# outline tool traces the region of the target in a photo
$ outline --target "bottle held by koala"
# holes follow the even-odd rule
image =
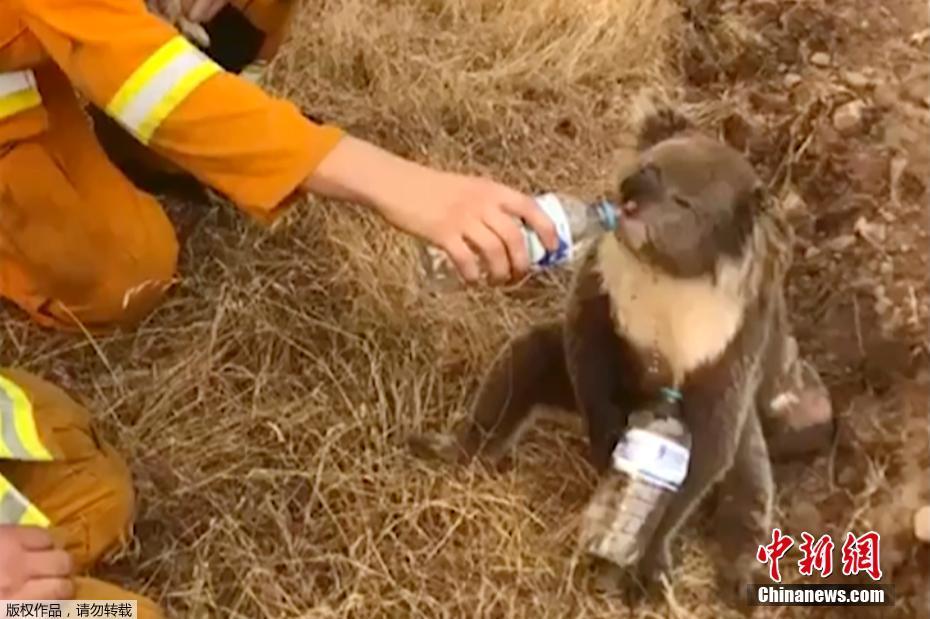
[[[520,223],[529,256],[532,271],[539,271],[567,264],[577,255],[580,246],[606,232],[615,229],[617,209],[607,201],[591,204],[569,195],[558,193],[545,193],[535,197],[537,204],[554,223],[559,240],[559,248],[555,251],[548,251],[536,233],[524,223]],[[435,290],[447,290],[461,287],[461,282],[457,269],[446,253],[435,247],[423,246],[422,265],[425,272],[428,287]]]
[[[648,409],[631,416],[630,427],[613,451],[611,467],[599,485],[585,512],[582,530],[582,545],[587,552],[621,567],[631,567],[641,559],[669,503],[687,476],[691,445],[691,435],[682,418],[677,392],[670,392],[667,396]]]

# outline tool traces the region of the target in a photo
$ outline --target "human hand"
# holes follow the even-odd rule
[[[314,193],[355,201],[371,206],[397,228],[422,239],[446,252],[466,282],[476,282],[480,276],[479,260],[483,260],[491,283],[503,283],[520,277],[529,269],[529,258],[524,238],[517,218],[523,219],[539,236],[542,243],[550,251],[558,248],[558,237],[553,223],[529,196],[489,179],[440,171],[405,160],[355,138],[345,137],[320,165],[305,187]]]
[[[0,525],[0,599],[38,600],[69,599],[73,596],[74,590],[71,580],[72,562],[68,553],[55,547],[53,538],[46,530],[39,528],[8,525]]]
[[[196,23],[202,23],[210,21],[220,10],[229,3],[229,0],[181,0],[184,8],[184,13],[189,20]]]

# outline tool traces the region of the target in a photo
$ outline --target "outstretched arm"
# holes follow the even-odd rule
[[[272,221],[302,192],[357,201],[376,210],[390,223],[447,251],[467,281],[476,278],[479,255],[497,282],[521,275],[528,267],[523,238],[512,216],[521,217],[538,232],[547,248],[558,246],[553,226],[528,196],[489,180],[441,172],[401,158],[364,141],[346,135],[340,128],[312,123],[292,103],[269,96],[258,87],[222,69],[165,22],[147,11],[143,2],[127,0],[11,0],[20,19],[75,88],[149,148],[218,191],[260,221]],[[42,72],[37,70],[38,86],[42,89]]]
[[[489,179],[442,172],[399,157],[357,138],[345,136],[302,185],[303,190],[319,195],[356,202],[371,207],[397,228],[426,240],[446,251],[466,281],[474,281],[479,275],[478,253],[483,258],[493,280],[501,282],[525,272],[530,264],[522,236],[513,218],[522,218],[535,229],[551,249],[558,244],[550,221],[528,196]]]

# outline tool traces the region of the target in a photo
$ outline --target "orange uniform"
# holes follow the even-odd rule
[[[4,0],[0,7],[0,296],[15,302],[42,325],[73,329],[77,322],[92,330],[118,323],[131,323],[148,314],[174,280],[178,249],[173,228],[153,197],[137,189],[109,160],[81,110],[75,90],[154,154],[216,190],[261,222],[270,222],[286,207],[299,184],[306,179],[342,136],[340,129],[311,122],[291,103],[271,97],[255,85],[225,70],[146,9],[142,0]],[[258,58],[268,58],[278,47],[296,3],[286,0],[242,0],[233,4],[269,36],[259,45]]]
[[[173,228],[155,199],[137,188],[112,164],[79,104],[78,93],[115,123],[95,130],[118,144],[121,133],[147,149],[148,161],[186,171],[260,221],[269,223],[285,208],[296,189],[341,137],[340,129],[310,122],[290,103],[270,97],[254,85],[221,68],[218,63],[183,40],[175,30],[147,12],[141,0],[0,0],[0,295],[18,305],[41,324],[52,327],[98,329],[139,320],[155,306],[175,276],[178,247]],[[134,498],[129,470],[115,451],[94,433],[88,412],[55,387],[21,370],[0,369],[0,524],[50,527],[83,572],[130,535]],[[270,58],[280,43],[296,4],[289,0],[232,0],[239,13],[225,9],[207,28],[218,37],[214,55],[236,72],[252,60]],[[149,600],[84,575],[75,580],[77,599],[137,599],[142,619],[162,618],[161,610]],[[235,25],[244,17],[267,36],[255,38]],[[117,153],[123,157],[144,158],[141,151]],[[251,52],[240,53],[250,40]]]
[[[164,616],[158,606],[149,599],[124,590],[118,586],[84,575],[103,556],[118,549],[129,539],[134,513],[134,495],[130,471],[122,458],[94,432],[89,412],[59,389],[41,379],[20,370],[0,367],[0,524],[46,527],[72,558],[79,575],[74,579],[76,600],[137,600],[140,619],[159,619]]]

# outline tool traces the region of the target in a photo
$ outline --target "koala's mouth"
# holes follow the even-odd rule
[[[639,216],[644,207],[631,199],[621,203],[620,210],[621,217],[619,217],[616,232],[618,239],[631,249],[636,251],[640,250],[648,244],[649,238],[649,228],[645,221],[639,217]]]

